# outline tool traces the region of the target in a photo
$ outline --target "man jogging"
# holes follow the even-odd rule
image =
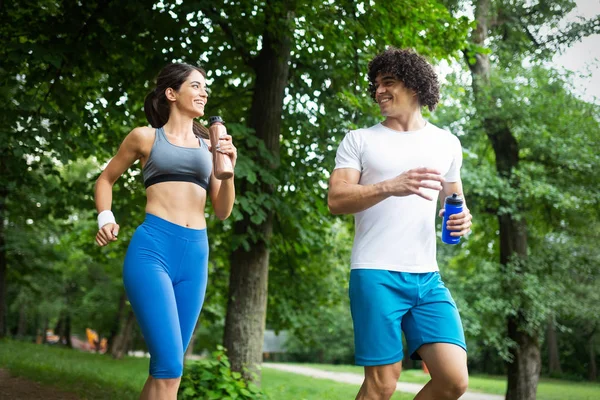
[[[389,399],[394,392],[400,375],[403,350],[401,331],[404,333],[411,358],[424,360],[432,378],[417,395],[416,400],[431,400],[457,399],[466,391],[468,380],[465,339],[459,313],[451,296],[441,279],[436,260],[435,199],[439,198],[443,208],[444,197],[457,193],[464,198],[460,174],[462,151],[458,138],[426,121],[421,114],[421,107],[435,108],[439,100],[439,83],[432,66],[413,51],[389,48],[369,62],[370,94],[378,104],[385,120],[373,127],[348,132],[337,151],[335,168],[330,179],[328,202],[332,214],[355,214],[355,236],[351,259],[350,292],[351,309],[354,326],[356,364],[365,366],[365,379],[356,400]],[[453,236],[462,236],[470,232],[471,214],[465,205],[463,212],[450,217],[448,224]]]

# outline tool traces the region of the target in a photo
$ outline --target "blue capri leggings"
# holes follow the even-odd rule
[[[148,213],[145,220],[136,230],[132,238],[124,261],[123,278],[125,289],[140,327],[151,356],[149,372],[152,377],[160,379],[177,378],[182,376],[185,351],[189,343],[203,303],[207,282],[208,243],[206,230],[191,229],[175,224]]]

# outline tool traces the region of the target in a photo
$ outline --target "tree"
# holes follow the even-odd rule
[[[0,210],[3,221],[20,226],[19,211],[26,210],[28,202],[17,201],[17,193],[26,194],[43,185],[27,169],[58,175],[56,164],[93,155],[103,160],[113,153],[127,131],[137,124],[144,124],[140,103],[157,68],[171,60],[207,63],[213,93],[209,103],[214,114],[222,113],[241,148],[236,184],[239,194],[232,220],[212,235],[215,245],[233,244],[227,259],[231,267],[225,337],[234,368],[259,363],[265,319],[270,250],[274,243],[297,242],[295,246],[275,246],[291,256],[304,256],[320,246],[331,222],[326,208],[324,187],[335,147],[348,127],[368,121],[372,103],[366,92],[364,73],[368,59],[386,45],[410,46],[433,58],[444,57],[463,46],[467,28],[466,19],[454,20],[442,5],[424,0],[412,0],[413,7],[381,1],[365,5],[350,1],[330,3],[287,1],[209,3],[205,2],[139,2],[124,5],[108,1],[93,1],[82,4],[43,0],[1,6],[2,17],[15,23],[0,28],[3,43],[2,98],[8,106],[0,116],[8,140],[2,143],[2,187],[8,190],[0,195],[0,206],[11,200],[11,206]],[[114,208],[120,221],[136,220],[140,215],[134,211],[143,201],[133,168],[115,187]],[[89,185],[84,196],[71,196],[68,191],[47,194],[47,205],[58,213],[75,202],[80,209],[92,207]],[[14,251],[0,256],[1,265],[13,265]],[[4,310],[5,301],[0,290],[0,308]],[[34,160],[24,169],[23,158]],[[0,267],[0,284],[6,277]],[[285,262],[273,267],[285,269]]]
[[[0,56],[3,60],[0,76],[0,97],[5,105],[0,113],[1,135],[0,154],[0,276],[0,336],[5,335],[6,275],[15,253],[8,245],[7,233],[24,224],[31,210],[43,205],[45,210],[54,210],[58,213],[67,201],[79,201],[91,208],[91,193],[76,198],[60,185],[46,187],[45,177],[58,174],[56,166],[69,160],[94,154],[103,158],[119,143],[127,129],[131,129],[132,116],[140,117],[146,82],[156,72],[147,65],[160,65],[176,55],[161,50],[170,47],[171,38],[178,28],[168,13],[153,11],[154,1],[132,3],[125,5],[105,0],[76,3],[66,1],[32,0],[23,2],[0,4],[0,17],[11,22],[0,27]],[[136,106],[127,101],[128,96],[139,99]]]
[[[409,5],[387,2],[357,3],[353,1],[331,3],[270,0],[265,2],[234,1],[217,7],[208,3],[187,4],[180,9],[179,15],[198,19],[198,24],[215,27],[204,32],[207,45],[192,43],[193,48],[200,48],[216,73],[213,83],[217,106],[229,120],[243,122],[249,130],[233,130],[237,141],[243,140],[246,157],[241,152],[237,176],[239,213],[234,214],[229,295],[224,340],[234,369],[261,363],[261,348],[265,323],[271,242],[275,236],[284,232],[296,234],[284,240],[298,242],[297,254],[302,255],[307,247],[302,240],[310,236],[318,246],[318,236],[328,228],[324,185],[330,165],[317,163],[331,161],[334,146],[352,123],[364,123],[369,119],[361,116],[371,102],[366,92],[365,74],[367,60],[386,45],[412,46],[428,56],[445,57],[463,45],[467,26],[466,21],[453,19],[441,4],[416,0]],[[234,100],[236,108],[229,106]]]
[[[559,121],[553,118],[565,107],[555,102],[557,98],[547,99],[540,98],[540,94],[515,85],[519,78],[527,75],[522,65],[526,62],[535,63],[546,58],[553,45],[579,37],[584,32],[589,32],[598,24],[578,25],[566,33],[543,41],[539,30],[544,26],[555,24],[574,6],[570,1],[528,4],[521,2],[494,2],[490,0],[478,0],[475,4],[475,18],[478,25],[471,37],[472,46],[464,53],[472,75],[472,83],[479,130],[485,134],[493,151],[496,175],[496,198],[484,208],[496,215],[498,219],[500,278],[503,292],[519,296],[514,309],[506,317],[508,337],[512,343],[509,351],[507,399],[534,399],[541,367],[539,332],[540,322],[535,312],[538,293],[529,285],[540,278],[539,265],[530,253],[538,248],[539,234],[548,232],[549,228],[543,225],[540,230],[531,219],[537,206],[547,210],[561,190],[574,190],[579,194],[585,186],[565,185],[570,180],[554,181],[542,172],[556,147],[547,148],[544,133],[573,151],[573,139],[562,135]],[[560,84],[552,84],[554,77],[543,69],[533,67],[538,76],[531,81],[550,90],[544,93],[561,91],[562,99],[568,98]],[[550,167],[575,169],[567,159],[564,163],[552,161]],[[596,140],[587,129],[580,133],[587,140]],[[483,48],[487,42],[491,43],[493,57]],[[553,109],[539,108],[542,103],[551,101]],[[592,118],[587,117],[582,124],[598,125]],[[531,108],[547,115],[533,115]],[[542,185],[533,179],[543,177]],[[549,119],[557,125],[544,123]],[[570,117],[569,122],[578,123]]]

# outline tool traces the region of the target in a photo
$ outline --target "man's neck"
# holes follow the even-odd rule
[[[417,112],[409,113],[405,115],[388,116],[382,124],[384,126],[390,129],[402,132],[411,131],[415,131],[424,128],[427,123],[419,111]]]

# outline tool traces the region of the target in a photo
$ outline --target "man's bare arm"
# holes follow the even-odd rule
[[[360,212],[382,201],[390,196],[386,191],[384,187],[384,182],[371,185],[362,185],[358,184],[360,177],[360,171],[350,168],[334,169],[330,178],[328,197],[328,202],[329,210],[334,214],[352,214]]]
[[[365,210],[392,196],[406,196],[415,194],[428,200],[434,199],[419,189],[426,188],[440,191],[442,188],[443,178],[437,170],[425,168],[419,168],[407,171],[393,178],[371,185],[359,185],[360,171],[350,168],[341,168],[333,171],[330,180],[328,198],[328,204],[330,211],[334,214],[354,214]]]

